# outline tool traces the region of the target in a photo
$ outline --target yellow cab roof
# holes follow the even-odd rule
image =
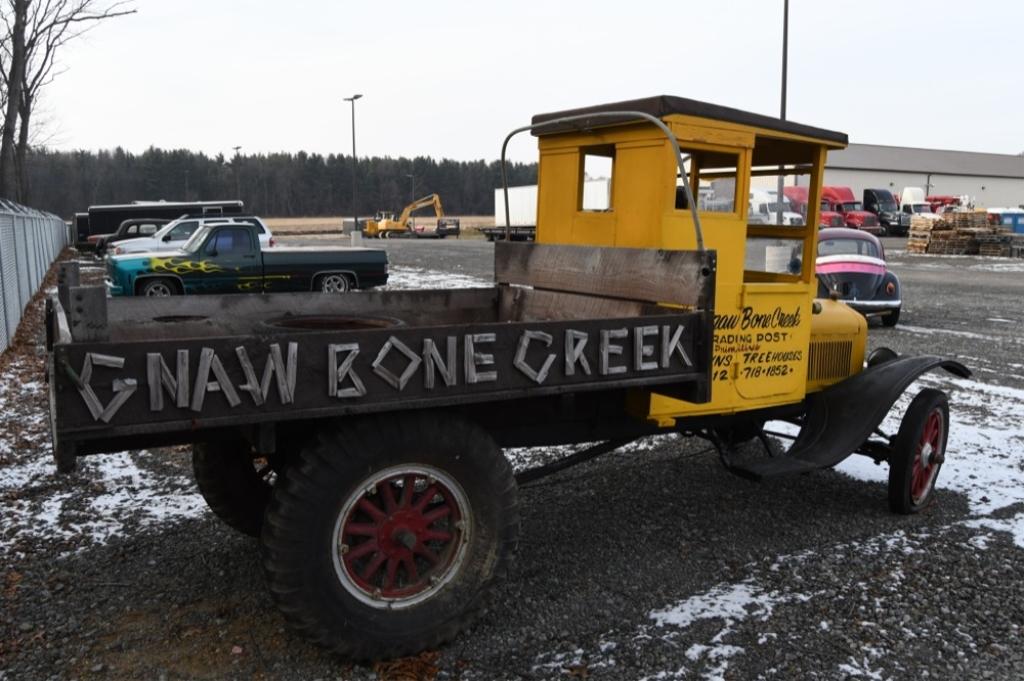
[[[629,100],[535,115],[531,123],[535,125],[563,117],[615,111],[637,111],[663,119],[673,115],[679,115],[707,119],[813,139],[829,147],[845,147],[848,143],[848,137],[845,133],[823,129],[787,120],[677,96],[663,95],[652,97]],[[541,128],[533,131],[533,135],[542,136],[620,124],[636,124],[635,120],[624,118],[621,122],[607,118],[596,118],[591,124],[584,120]]]

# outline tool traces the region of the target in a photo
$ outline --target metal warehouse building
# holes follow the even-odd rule
[[[829,152],[825,175],[825,185],[850,186],[859,200],[865,188],[879,188],[888,189],[897,195],[906,187],[922,187],[927,195],[969,195],[979,208],[1024,206],[1024,155],[1010,155],[861,144],[851,144],[846,150]]]

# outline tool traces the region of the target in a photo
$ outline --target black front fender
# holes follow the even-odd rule
[[[934,356],[897,357],[869,367],[860,373],[817,393],[807,396],[807,407],[800,432],[785,456],[761,460],[738,467],[736,473],[756,479],[801,473],[816,469],[834,466],[861,448],[888,414],[894,403],[913,381],[926,372],[940,367],[961,378],[968,378],[972,372],[959,362]]]
[[[823,466],[831,466],[845,459],[866,441],[884,419],[900,395],[921,375],[936,368],[942,368],[959,377],[966,378],[971,375],[970,370],[960,362],[935,356],[921,356],[896,358],[868,368],[854,376],[808,397],[808,410],[804,425],[790,452],[793,457],[812,459]]]

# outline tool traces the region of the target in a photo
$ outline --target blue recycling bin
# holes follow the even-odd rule
[[[1024,234],[1024,211],[1018,211],[1010,212],[1008,211],[1001,214],[1002,225],[1010,227],[1014,233]]]

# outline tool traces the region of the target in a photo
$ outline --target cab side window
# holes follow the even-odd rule
[[[247,254],[253,250],[248,229],[226,228],[217,232],[208,242],[205,250],[208,255],[227,256]]]
[[[179,224],[172,229],[169,234],[171,241],[185,240],[197,229],[199,224],[198,221],[187,221]]]

